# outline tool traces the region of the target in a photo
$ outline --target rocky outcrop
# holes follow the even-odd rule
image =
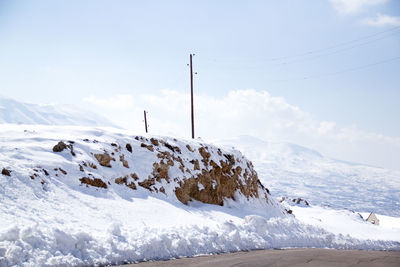
[[[208,168],[202,169],[200,173],[188,179],[184,179],[179,185],[175,192],[176,196],[181,202],[186,204],[191,200],[195,200],[210,204],[223,205],[224,198],[235,199],[235,194],[239,192],[248,199],[251,197],[255,198],[259,198],[259,189],[262,190],[261,184],[258,179],[256,172],[251,167],[244,172],[240,166],[235,166],[234,156],[230,154],[231,161],[226,161],[220,160],[219,164],[209,159],[211,155],[205,147],[200,147],[199,152],[203,158],[204,166],[211,166]],[[264,192],[266,197],[268,192]]]
[[[169,138],[149,138],[137,136],[126,142],[120,143],[116,141],[103,143],[99,141],[92,142],[101,153],[90,152],[89,158],[77,162],[79,171],[85,176],[79,179],[81,183],[90,186],[107,189],[115,185],[124,186],[134,190],[147,190],[152,193],[161,193],[174,198],[187,205],[190,201],[198,201],[209,204],[224,205],[225,199],[236,200],[243,198],[248,200],[252,198],[262,199],[267,202],[269,191],[260,182],[251,162],[246,159],[240,152],[233,150],[223,150],[214,146],[195,142],[188,143]],[[53,151],[60,152],[66,149],[72,149],[72,143],[67,144],[61,141],[53,149]],[[55,176],[68,174],[63,169],[58,168]],[[91,160],[98,160],[99,165],[111,169],[98,168]],[[115,159],[119,159],[120,164],[111,164]],[[89,139],[82,140],[88,144]]]

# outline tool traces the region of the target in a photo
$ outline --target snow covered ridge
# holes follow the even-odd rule
[[[134,136],[126,137],[122,140],[114,139],[110,140],[98,140],[94,138],[74,138],[58,140],[37,137],[35,133],[26,132],[26,140],[11,148],[15,151],[19,151],[19,158],[30,155],[27,153],[44,153],[46,157],[56,159],[52,164],[35,160],[26,162],[18,160],[2,167],[12,178],[17,176],[21,179],[30,178],[32,183],[40,183],[46,192],[48,183],[64,181],[74,188],[84,185],[104,189],[113,188],[116,193],[122,185],[132,189],[132,196],[139,186],[153,193],[161,193],[169,197],[175,196],[180,201],[185,204],[192,200],[196,200],[204,203],[222,205],[225,198],[233,199],[242,197],[263,199],[267,204],[269,191],[261,184],[251,162],[246,159],[239,151],[226,151],[213,146],[194,141],[181,141],[171,138],[165,138]],[[40,146],[39,150],[33,151]]]
[[[261,185],[251,164],[238,150],[222,149],[193,140],[177,140],[165,137],[141,137],[116,129],[28,125],[4,125],[0,128],[0,171],[7,170],[4,174],[0,174],[0,266],[65,266],[100,265],[160,259],[253,249],[295,247],[319,247],[365,249],[400,249],[399,238],[391,236],[383,240],[377,235],[372,239],[355,237],[327,231],[322,228],[306,224],[287,214],[284,207],[271,198],[266,188]],[[361,221],[356,225],[372,227],[369,223]]]
[[[49,104],[33,104],[20,102],[9,98],[0,97],[0,124],[6,123],[25,124],[54,125],[72,125],[91,126],[95,126],[118,127],[118,126],[102,116],[86,110],[84,110],[74,106]]]

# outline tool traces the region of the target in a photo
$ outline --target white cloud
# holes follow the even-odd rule
[[[375,26],[384,26],[388,25],[393,26],[400,26],[400,16],[393,16],[382,14],[376,14],[378,15],[374,18],[369,18],[364,20],[363,22],[368,25]]]
[[[339,12],[344,13],[355,13],[360,11],[364,9],[365,7],[370,6],[379,5],[388,2],[388,0],[330,0],[331,3]]]
[[[134,98],[130,95],[126,95],[128,94],[122,95],[123,94],[119,95],[118,95],[107,98],[100,98],[92,95],[83,99],[83,101],[88,103],[90,104],[94,104],[98,106],[106,106],[119,109],[128,109],[131,104]]]
[[[398,168],[398,156],[400,152],[400,139],[363,131],[354,126],[350,127],[339,127],[335,122],[319,121],[312,115],[286,102],[284,98],[271,96],[267,91],[243,90],[237,90],[219,98],[206,95],[195,95],[195,134],[206,140],[233,137],[240,135],[251,135],[268,140],[291,142],[315,149],[326,155],[340,159],[394,168]],[[116,122],[127,128],[140,132],[144,131],[143,121],[143,109],[149,110],[150,133],[157,135],[172,135],[189,138],[191,133],[190,122],[190,95],[172,90],[164,90],[156,94],[146,94],[131,96],[116,96],[105,100],[93,97],[85,99],[99,108],[95,111],[101,111]]]

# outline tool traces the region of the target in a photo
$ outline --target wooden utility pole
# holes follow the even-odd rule
[[[192,135],[192,139],[194,139],[194,113],[193,96],[193,76],[192,59],[193,54],[190,54],[190,72],[191,90],[191,121]]]
[[[148,133],[147,120],[146,116],[146,112],[144,109],[144,115],[145,129],[146,133]]]

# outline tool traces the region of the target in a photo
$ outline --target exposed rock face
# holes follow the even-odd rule
[[[250,170],[251,173],[246,175],[244,179],[239,179],[242,174],[242,169],[240,166],[234,167],[234,164],[230,162],[225,162],[221,160],[219,165],[213,161],[209,162],[208,161],[210,154],[201,149],[201,153],[206,166],[210,165],[211,167],[207,169],[202,169],[201,173],[180,183],[180,187],[176,189],[175,193],[177,198],[183,203],[186,204],[192,199],[200,201],[204,203],[220,205],[223,205],[224,198],[235,199],[235,193],[238,191],[248,198],[250,197],[259,198],[258,188],[259,190],[258,183],[259,181],[257,175],[253,169]]]
[[[216,205],[223,205],[226,199],[244,199],[256,198],[263,199],[268,202],[268,190],[260,182],[251,162],[244,158],[240,152],[232,150],[222,150],[214,146],[195,142],[186,142],[168,138],[149,138],[136,136],[122,145],[116,140],[105,142],[98,141],[94,142],[99,150],[105,152],[96,154],[90,153],[89,157],[76,163],[83,177],[78,180],[83,184],[106,189],[118,185],[126,186],[134,190],[147,190],[154,193],[163,193],[169,197],[173,197],[185,204],[193,200]],[[60,141],[52,150],[59,152],[65,149],[72,150],[72,143],[76,148],[78,153],[83,154],[78,142],[74,143],[70,140],[68,144]],[[111,169],[106,171],[92,163],[94,157],[101,166]],[[56,175],[68,175],[64,170],[58,167]],[[121,163],[110,165],[116,159]],[[129,154],[123,149],[124,145]]]
[[[112,159],[112,158],[109,154],[105,153],[103,154],[94,154],[94,156],[98,161],[101,166],[107,167],[111,168],[112,167],[110,163],[110,162]]]

